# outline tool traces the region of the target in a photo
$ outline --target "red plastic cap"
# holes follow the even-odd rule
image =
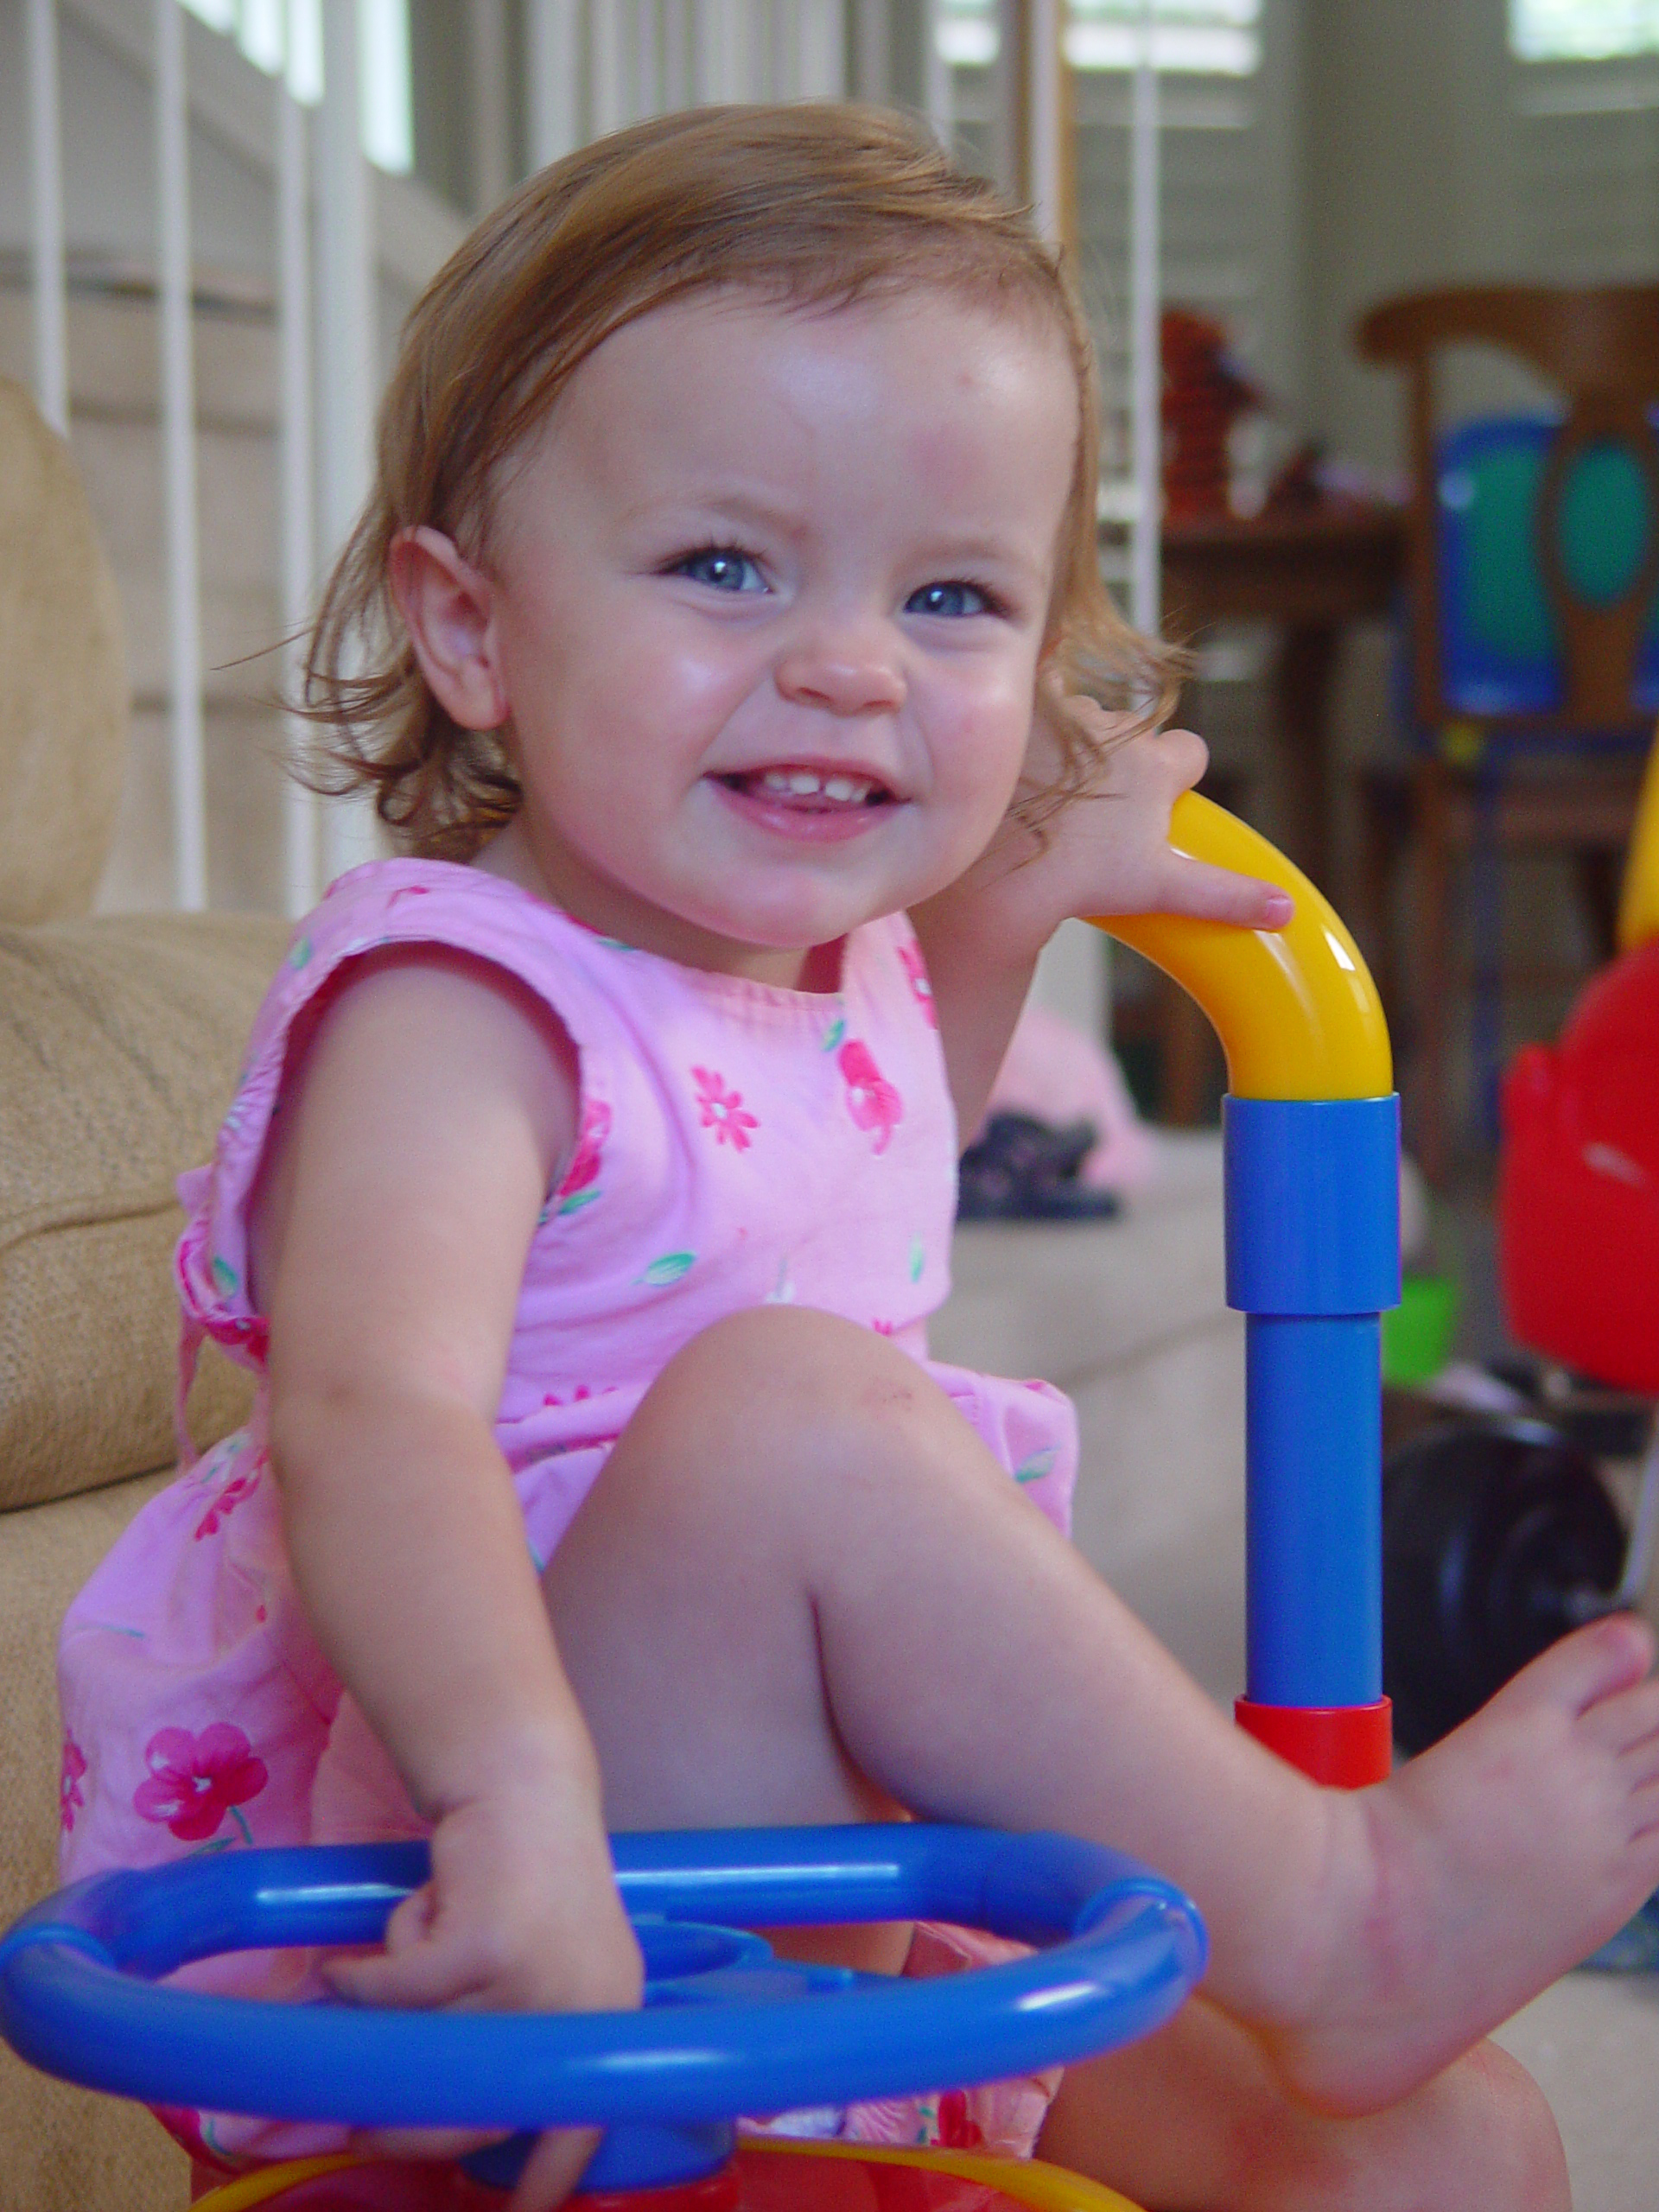
[[[1366,1706],[1337,1708],[1306,1708],[1260,1704],[1241,1697],[1235,1705],[1238,1726],[1314,1781],[1326,1786],[1357,1789],[1386,1779],[1392,1770],[1391,1700],[1385,1697]]]

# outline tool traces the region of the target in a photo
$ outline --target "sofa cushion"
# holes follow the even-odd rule
[[[121,611],[112,574],[97,539],[91,512],[67,447],[45,423],[21,385],[0,377],[0,921],[29,923],[86,913],[110,850],[121,791],[127,741],[128,695]]]
[[[287,941],[287,925],[268,918],[164,916],[0,929],[0,1510],[66,1496],[160,1466],[175,1456],[172,1421],[177,1321],[169,1260],[182,1223],[173,1185],[180,1172],[207,1159],[232,1093],[255,1010]],[[192,1426],[200,1439],[224,1434],[245,1415],[247,1380],[208,1347],[191,1403]]]

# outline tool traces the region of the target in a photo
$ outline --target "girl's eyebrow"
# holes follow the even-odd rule
[[[755,527],[793,537],[804,535],[807,526],[800,509],[758,492],[727,487],[714,489],[696,488],[639,500],[622,511],[625,524],[673,522],[699,528],[710,520],[729,523],[739,528]]]

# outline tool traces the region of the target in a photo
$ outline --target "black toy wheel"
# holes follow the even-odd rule
[[[1384,1678],[1401,1748],[1421,1751],[1465,1719],[1531,1658],[1601,1608],[1618,1584],[1627,1545],[1623,1525],[1589,1455],[1543,1422],[1517,1421],[1450,1425],[1414,1438],[1391,1455],[1384,1469]]]

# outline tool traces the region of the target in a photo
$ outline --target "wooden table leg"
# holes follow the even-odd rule
[[[1327,621],[1287,624],[1281,633],[1272,675],[1275,736],[1281,764],[1288,855],[1327,896],[1333,896],[1334,829],[1332,816],[1332,740],[1330,707],[1338,639],[1337,626]]]

